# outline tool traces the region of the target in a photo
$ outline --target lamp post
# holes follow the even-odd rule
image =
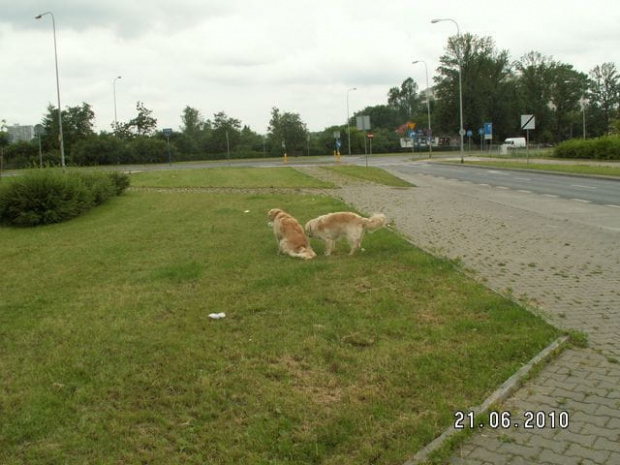
[[[432,130],[431,126],[430,107],[430,93],[431,91],[429,86],[428,75],[428,69],[426,61],[422,60],[417,60],[412,62],[412,64],[423,63],[425,67],[426,80],[427,92],[427,104],[428,124],[428,128],[430,136],[428,141],[429,149],[429,158],[433,157],[432,156]]]
[[[118,75],[113,81],[113,86],[114,106],[114,118],[115,128],[116,130],[117,122],[117,114],[116,95],[116,81],[122,78],[122,76]]]
[[[35,17],[35,19],[40,19],[46,15],[50,15],[52,19],[53,31],[54,46],[55,62],[56,80],[57,88],[58,110],[59,130],[59,137],[61,157],[61,164],[63,172],[65,171],[65,164],[64,141],[62,123],[59,80],[58,61],[56,38],[55,20],[54,16],[52,12],[45,12]]]
[[[457,54],[458,54],[459,76],[459,97],[460,119],[460,128],[459,132],[460,138],[460,143],[461,163],[463,163],[464,151],[464,139],[465,131],[463,127],[463,115],[462,92],[462,60],[460,46]],[[443,19],[434,19],[430,22],[434,24],[443,21],[451,21],[456,25],[457,29],[457,37],[460,45],[460,38],[461,40],[460,29],[458,24],[455,20],[448,18]]]
[[[346,93],[347,99],[347,123],[348,143],[348,154],[351,155],[351,147],[350,128],[350,123],[349,118],[350,120],[349,107],[349,93],[352,91],[358,90],[354,87],[347,90],[347,95]]]

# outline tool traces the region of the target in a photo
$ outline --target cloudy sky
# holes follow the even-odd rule
[[[51,10],[55,17],[62,108],[88,102],[96,113],[96,130],[109,130],[114,117],[114,81],[116,77],[116,102],[119,122],[136,117],[135,103],[141,100],[157,119],[159,128],[180,129],[182,111],[188,105],[199,110],[204,118],[210,118],[221,110],[262,134],[267,131],[271,107],[300,114],[312,132],[346,122],[348,90],[351,114],[367,106],[386,103],[387,90],[411,76],[422,90],[426,87],[424,64],[412,65],[413,60],[426,60],[431,81],[450,36],[456,34],[456,26],[450,22],[431,24],[431,18],[453,18],[463,33],[493,37],[498,50],[507,50],[514,61],[533,50],[586,72],[607,61],[620,68],[620,3],[616,0],[592,0],[585,2],[570,0],[428,0],[310,0],[0,0],[0,117],[9,125],[39,123],[49,103],[57,104],[52,21],[49,15],[35,21],[37,15]]]

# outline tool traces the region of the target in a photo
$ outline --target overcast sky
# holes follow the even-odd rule
[[[431,24],[431,18],[453,18],[463,33],[493,37],[498,50],[507,50],[513,61],[534,50],[586,72],[607,61],[620,68],[620,3],[616,0],[494,0],[381,0],[104,0],[0,0],[0,117],[9,124],[39,124],[49,103],[57,105],[52,21],[49,15],[35,21],[35,16],[51,10],[55,17],[62,108],[89,103],[96,113],[96,130],[109,130],[114,117],[114,80],[116,76],[116,102],[119,122],[136,117],[136,101],[142,101],[158,121],[158,128],[180,129],[182,110],[188,105],[199,110],[206,120],[221,110],[260,133],[266,133],[272,106],[284,112],[299,113],[312,132],[347,121],[347,89],[358,88],[349,93],[350,115],[368,106],[386,103],[388,89],[412,76],[422,91],[426,86],[424,64],[411,65],[414,60],[427,61],[430,84],[450,36],[456,34],[456,26],[450,22]]]

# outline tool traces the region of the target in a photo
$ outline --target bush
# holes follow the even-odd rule
[[[563,142],[557,146],[553,155],[559,158],[582,159],[609,160],[620,160],[620,137],[616,136],[607,136],[594,139],[580,140],[575,139]]]
[[[107,173],[75,173],[65,174],[56,169],[33,170],[13,179],[10,183],[0,186],[0,223],[17,226],[35,226],[63,222],[83,214],[95,206],[100,205],[112,196],[122,192],[126,186],[121,188],[124,178],[128,179],[125,174],[111,175]]]
[[[126,145],[121,139],[109,134],[102,134],[100,135],[93,135],[79,141],[74,144],[71,151],[73,164],[84,166],[105,165],[118,164],[127,158],[126,151]]]

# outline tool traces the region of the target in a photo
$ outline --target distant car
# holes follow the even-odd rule
[[[507,138],[502,145],[503,146],[504,146],[508,149],[513,149],[526,148],[526,141],[525,137],[515,137],[511,138]]]

